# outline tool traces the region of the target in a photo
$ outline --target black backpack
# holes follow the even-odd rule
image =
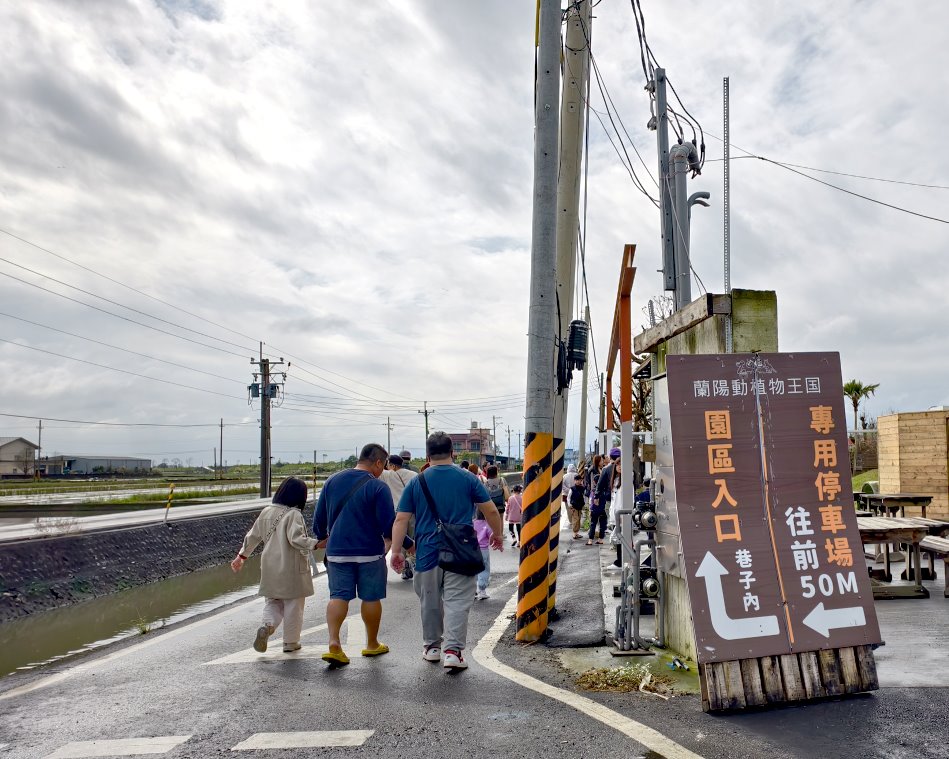
[[[496,484],[491,484],[490,480],[486,485],[491,501],[495,504],[499,512],[503,513],[505,507],[504,494],[504,487],[503,480],[499,477],[497,480]]]

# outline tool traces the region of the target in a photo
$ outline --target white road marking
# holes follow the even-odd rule
[[[510,623],[509,616],[516,611],[517,597],[516,591],[501,611],[491,628],[481,639],[472,652],[472,656],[484,667],[517,684],[560,702],[626,735],[648,749],[660,754],[667,759],[703,759],[700,755],[694,753],[654,729],[633,720],[585,696],[550,685],[523,673],[499,661],[494,655],[494,649]]]
[[[231,751],[301,748],[343,747],[362,746],[374,732],[373,730],[351,730],[349,731],[322,731],[300,732],[266,733],[258,733],[233,747]]]
[[[252,648],[243,650],[205,663],[201,666],[225,664],[282,660],[289,658],[317,658],[323,654],[322,646],[319,651],[310,646],[305,646],[297,652],[283,654],[282,645],[278,636],[276,640],[272,639],[268,645],[268,651],[264,653],[259,653]],[[301,639],[311,634],[328,629],[328,625],[324,623],[301,631]]]
[[[61,747],[52,754],[48,755],[46,759],[78,759],[94,757],[104,757],[164,754],[187,741],[191,736],[168,736],[111,740],[104,740],[73,742]]]
[[[361,650],[367,647],[368,643],[365,628],[358,616],[354,615],[346,618],[342,628],[340,637],[343,650],[345,651],[351,648]]]

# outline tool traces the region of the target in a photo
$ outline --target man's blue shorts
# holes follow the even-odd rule
[[[370,562],[345,562],[331,561],[327,562],[328,582],[331,598],[349,601],[357,597],[363,601],[377,601],[386,597],[387,571],[385,559],[381,558]]]

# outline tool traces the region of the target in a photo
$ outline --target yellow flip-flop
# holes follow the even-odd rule
[[[350,660],[346,654],[342,651],[337,651],[329,650],[321,656],[322,660],[335,667],[344,666],[349,664]]]
[[[387,653],[390,651],[389,647],[385,644],[380,643],[376,648],[368,649],[363,649],[361,653],[363,657],[370,657],[379,656]]]

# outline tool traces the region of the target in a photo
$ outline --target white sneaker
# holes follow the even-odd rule
[[[486,600],[490,598],[489,594],[484,590],[478,590],[475,596],[476,600]]]
[[[432,662],[439,662],[441,659],[441,648],[437,645],[424,647],[422,656],[424,660]]]
[[[468,668],[468,664],[464,659],[460,651],[452,649],[448,649],[444,652],[443,663],[443,667],[447,669],[459,670]]]

